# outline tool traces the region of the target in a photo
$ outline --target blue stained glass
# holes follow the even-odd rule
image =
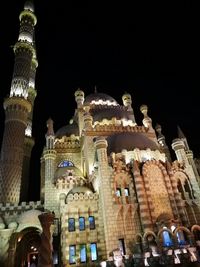
[[[75,219],[73,218],[69,218],[68,221],[68,231],[70,232],[75,231]]]
[[[73,264],[77,261],[75,260],[76,254],[76,249],[75,245],[70,245],[69,248],[69,263],[71,264]]]
[[[60,162],[58,166],[59,167],[71,167],[75,165],[70,161],[66,160],[65,160],[61,162]]]
[[[79,229],[80,231],[85,230],[85,218],[84,217],[80,217],[79,220]]]
[[[97,259],[97,247],[96,243],[91,243],[90,245],[90,249],[91,259],[92,261],[96,261]]]
[[[88,221],[89,219],[89,229],[91,230],[95,229],[95,221],[94,216],[89,216]]]
[[[86,249],[86,245],[80,245],[80,259],[81,263],[83,263],[87,261]]]
[[[163,231],[163,245],[166,246],[172,246],[173,244],[173,243],[170,236],[168,231]]]

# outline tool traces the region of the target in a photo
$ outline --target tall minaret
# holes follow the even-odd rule
[[[5,118],[5,123],[3,139],[1,151],[1,159],[0,188],[1,186],[0,195],[0,202],[7,203],[19,203],[22,173],[22,169],[24,153],[25,131],[28,126],[28,117],[32,110],[32,106],[29,93],[30,93],[29,86],[33,60],[35,56],[35,51],[33,42],[34,30],[34,26],[36,25],[37,21],[34,11],[34,7],[32,1],[26,1],[24,8],[19,17],[20,21],[20,28],[18,40],[14,46],[15,59],[13,75],[11,85],[10,96],[4,100]]]
[[[37,95],[37,92],[35,88],[35,82],[36,70],[38,66],[38,63],[36,55],[36,49],[35,49],[32,60],[31,67],[29,83],[28,92],[28,100],[30,101],[32,109],[28,116],[28,120],[27,125],[25,132],[24,153],[23,163],[22,174],[21,186],[20,195],[20,201],[27,201],[28,199],[28,188],[29,184],[30,166],[30,162],[32,149],[35,143],[34,139],[32,136],[32,122],[33,116],[34,102]]]

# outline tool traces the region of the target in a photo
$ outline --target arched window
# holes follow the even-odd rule
[[[173,245],[173,243],[168,231],[163,231],[163,246],[168,247]]]
[[[62,160],[64,161],[61,161],[58,165],[59,168],[66,167],[71,167],[75,165],[70,161],[66,160]]]

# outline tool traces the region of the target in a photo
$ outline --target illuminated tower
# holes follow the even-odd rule
[[[34,26],[36,25],[37,21],[34,11],[34,7],[32,1],[27,1],[24,6],[24,10],[21,12],[19,17],[20,21],[20,28],[18,40],[14,46],[15,59],[13,75],[11,84],[11,88],[9,97],[5,99],[4,103],[5,115],[5,125],[1,153],[1,168],[0,183],[1,189],[0,198],[0,202],[7,203],[5,202],[15,203],[19,203],[22,174],[23,159],[24,155],[25,133],[30,127],[32,107],[34,100],[30,101],[35,97],[31,97],[32,91],[30,88],[32,86],[34,78],[33,77],[35,63],[33,63],[36,58],[33,39],[34,33]]]
[[[27,125],[25,132],[24,151],[23,165],[22,174],[21,186],[20,197],[20,201],[27,201],[28,197],[28,187],[29,183],[28,182],[30,165],[30,161],[32,149],[34,145],[35,144],[34,139],[32,136],[32,125],[33,113],[34,103],[37,93],[35,89],[35,81],[36,69],[38,65],[38,62],[36,56],[36,52],[35,52],[32,59],[30,75],[28,91],[28,100],[30,101],[32,109],[28,116],[28,120]]]

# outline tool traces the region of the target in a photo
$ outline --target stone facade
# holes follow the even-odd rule
[[[47,122],[46,144],[41,155],[41,201],[19,204],[19,196],[25,196],[27,175],[31,150],[34,143],[31,138],[30,131],[34,101],[36,94],[34,87],[37,62],[32,38],[33,28],[37,21],[34,12],[34,8],[31,2],[27,1],[20,16],[22,22],[18,41],[15,48],[16,62],[10,96],[4,103],[6,112],[5,129],[1,153],[0,178],[0,259],[1,266],[13,267],[18,266],[27,266],[34,262],[41,266],[51,266],[52,262],[57,266],[94,264],[108,259],[119,251],[128,257],[134,253],[142,255],[148,249],[153,250],[181,247],[195,247],[200,241],[200,204],[199,161],[193,159],[193,154],[188,145],[186,138],[180,130],[177,139],[173,140],[172,147],[178,160],[172,162],[170,152],[159,124],[154,128],[146,105],[142,105],[140,109],[143,115],[143,125],[137,125],[137,119],[134,115],[131,95],[127,93],[122,96],[122,104],[118,103],[114,98],[106,94],[95,92],[87,96],[79,88],[75,93],[75,100],[77,104],[73,117],[69,124],[54,132],[53,122],[50,118]],[[43,249],[48,248],[48,253],[38,258],[40,243]],[[46,211],[50,220],[42,219]],[[18,59],[24,53],[24,63]],[[18,133],[13,139],[13,132]]]

